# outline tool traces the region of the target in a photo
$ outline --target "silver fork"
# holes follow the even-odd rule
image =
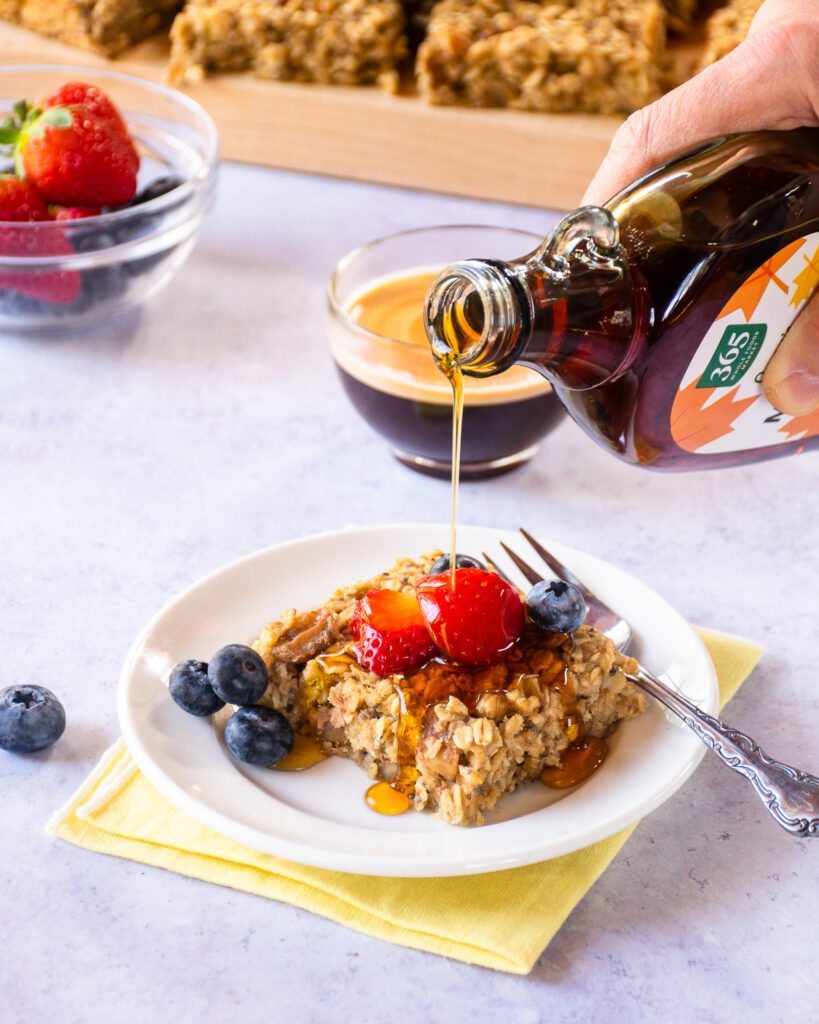
[[[628,679],[679,717],[730,768],[746,778],[774,820],[792,835],[800,837],[819,836],[819,778],[775,760],[766,754],[753,739],[701,710],[639,664],[636,675],[627,674]],[[634,635],[629,624],[601,600],[528,532],[521,528],[522,535],[557,577],[579,588],[588,604],[587,622],[608,636],[621,651],[627,648]],[[529,583],[533,585],[544,578],[504,542],[500,545]],[[509,581],[508,576],[484,553],[488,565]]]

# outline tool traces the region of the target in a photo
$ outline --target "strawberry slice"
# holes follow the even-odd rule
[[[517,590],[495,573],[475,568],[456,569],[456,584],[453,592],[450,571],[422,579],[416,586],[416,594],[427,629],[438,647],[455,662],[469,666],[484,666],[499,662],[521,637],[524,626],[524,605]]]
[[[435,646],[428,633],[416,597],[411,594],[384,589],[370,591],[359,601],[351,625],[357,658],[364,667],[381,676],[410,671],[419,667],[435,653]]]

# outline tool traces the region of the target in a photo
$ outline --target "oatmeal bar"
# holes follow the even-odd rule
[[[543,3],[521,0],[443,0],[432,11],[426,39],[419,50],[416,68],[421,95],[431,103],[553,111],[628,112],[658,97],[661,87],[661,65],[665,50],[665,14],[658,0],[569,0]]]
[[[394,92],[398,81],[397,64],[406,52],[404,11],[399,0],[190,0],[174,21],[171,32],[172,47],[169,77],[172,81],[196,82],[209,72],[252,71],[261,78],[350,85],[378,82]]]
[[[702,59],[701,67],[713,63],[729,53],[739,45],[745,38],[755,15],[762,4],[763,0],[733,0],[726,6],[716,11],[708,20],[706,27],[706,44]]]
[[[339,591],[321,608],[301,615],[291,611],[265,628],[254,646],[264,659],[272,680],[261,702],[284,713],[295,727],[318,738],[326,752],[354,759],[373,778],[402,783],[417,811],[426,808],[450,824],[477,824],[501,796],[538,777],[546,767],[558,765],[569,744],[580,736],[604,737],[621,721],[641,714],[647,702],[623,673],[636,671],[636,662],[621,655],[604,635],[584,625],[572,637],[529,631],[504,663],[481,669],[467,669],[433,661],[410,675],[381,677],[360,666],[352,654],[350,624],[357,601],[373,588],[386,588],[411,592],[441,552],[433,552],[419,560],[404,559],[382,575]]]
[[[182,5],[181,0],[0,0],[0,18],[17,23],[28,29],[57,38],[69,44],[113,56],[134,43],[156,32],[169,22]]]

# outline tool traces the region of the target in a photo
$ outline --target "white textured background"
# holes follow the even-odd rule
[[[500,223],[545,231],[553,217],[538,212],[227,165],[217,206],[187,267],[142,314],[89,337],[50,341],[0,337],[0,684],[40,681],[62,696],[70,719],[65,737],[50,753],[24,758],[0,753],[0,1016],[4,1024],[51,1022],[305,1022],[531,1024],[568,1021],[761,1022],[814,1019],[819,1005],[819,843],[793,841],[774,826],[738,780],[709,756],[682,791],[644,822],[526,978],[507,976],[384,944],[289,907],[77,849],[44,836],[42,827],[116,737],[115,684],[123,656],[142,623],[176,591],[227,560],[278,540],[352,523],[447,519],[449,486],[401,469],[346,404],[326,352],[323,287],[334,261],[353,245],[400,228],[450,222]],[[628,468],[601,452],[567,420],[528,468],[496,481],[463,485],[462,521],[507,527],[521,523],[624,565],[670,599],[691,621],[753,637],[768,648],[763,663],[730,706],[726,717],[764,742],[771,753],[819,773],[818,562],[819,455],[811,455],[711,474],[655,475]]]

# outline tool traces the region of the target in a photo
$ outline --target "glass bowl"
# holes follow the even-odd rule
[[[347,396],[361,417],[388,442],[395,457],[410,468],[444,478],[451,473],[452,416],[452,387],[435,364],[423,328],[423,299],[426,287],[443,267],[453,262],[480,255],[509,260],[535,248],[543,239],[525,231],[485,226],[462,225],[414,229],[382,238],[349,252],[337,265],[328,284],[330,350]],[[529,460],[540,442],[559,423],[563,410],[549,383],[538,372],[520,366],[490,379],[466,378],[461,471],[462,479],[478,479],[507,471]],[[383,304],[390,329],[374,324],[372,291],[416,275],[419,287],[393,292]]]
[[[195,102],[174,89],[115,71],[80,66],[20,64],[0,66],[0,112],[6,113],[15,101],[24,97],[33,101],[72,79],[96,84],[114,100],[127,122],[141,158],[137,193],[160,178],[178,179],[179,184],[154,199],[76,221],[0,222],[0,332],[46,331],[94,324],[138,305],[162,288],[186,259],[214,195],[218,160],[217,132],[211,117]],[[0,157],[0,170],[8,161]]]

